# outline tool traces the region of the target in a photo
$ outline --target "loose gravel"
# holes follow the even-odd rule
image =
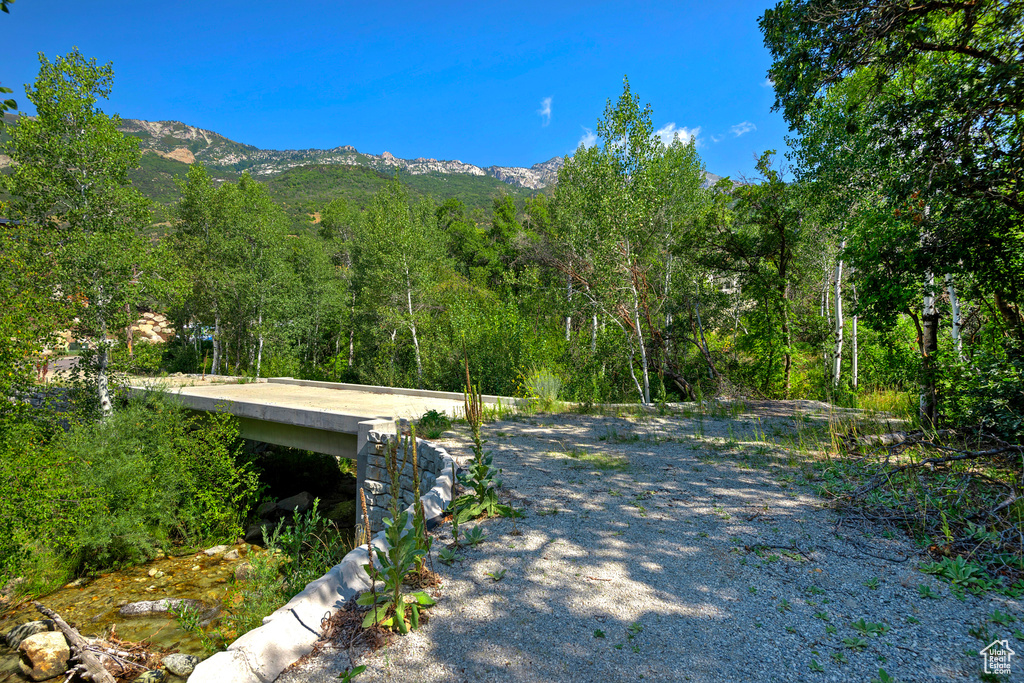
[[[450,524],[436,530],[433,564],[444,580],[427,624],[376,652],[352,653],[333,643],[281,675],[280,683],[335,681],[354,662],[369,667],[356,681],[476,682],[481,681],[872,681],[881,669],[901,682],[979,680],[984,664],[977,652],[997,638],[1024,652],[1022,605],[995,593],[958,599],[947,584],[918,570],[922,555],[908,539],[876,529],[843,525],[804,481],[817,455],[787,451],[777,445],[801,428],[828,423],[818,404],[789,402],[762,405],[753,413],[728,417],[543,415],[489,424],[484,429],[497,466],[503,467],[503,496],[527,512],[523,520],[495,519],[478,522],[487,537],[483,544],[458,551],[465,558],[448,568],[437,561],[436,551],[453,541]],[[470,457],[465,436],[441,443],[464,463]],[[885,634],[865,635],[850,625],[860,620],[889,627]],[[1013,659],[1010,680],[1024,680],[1024,663]],[[1006,626],[990,621],[996,610],[1018,620]],[[930,587],[939,599],[921,598],[920,584]],[[497,582],[487,573],[506,572]]]

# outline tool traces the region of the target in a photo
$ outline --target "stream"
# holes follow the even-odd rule
[[[85,637],[99,637],[113,634],[122,641],[147,642],[151,651],[162,653],[180,652],[205,658],[208,654],[195,636],[180,629],[176,621],[167,611],[135,616],[122,616],[118,608],[128,603],[173,598],[198,600],[208,609],[218,608],[232,585],[236,567],[245,561],[249,552],[260,552],[260,548],[241,543],[233,546],[222,546],[224,550],[211,556],[202,551],[181,556],[159,557],[145,564],[73,582],[37,600],[59,614]],[[0,634],[5,634],[19,624],[43,618],[28,601],[5,611],[0,619]],[[0,641],[0,683],[29,681],[20,673],[18,652],[7,647],[5,642]],[[169,674],[167,681],[180,682],[186,680]],[[238,559],[226,559],[232,557],[232,549],[237,551]]]

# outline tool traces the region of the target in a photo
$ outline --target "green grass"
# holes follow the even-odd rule
[[[565,457],[579,464],[572,467],[577,468],[588,468],[606,471],[627,471],[629,467],[628,460],[622,456],[600,453],[591,453],[584,449],[572,448],[562,453],[552,452],[553,455]]]

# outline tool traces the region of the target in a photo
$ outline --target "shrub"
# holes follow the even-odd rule
[[[524,391],[533,401],[540,412],[551,412],[556,406],[562,386],[562,380],[549,370],[542,368],[531,372],[526,378],[524,384]]]
[[[944,398],[942,409],[946,416],[954,425],[970,427],[977,426],[1010,441],[1018,443],[1024,440],[1024,385],[1024,344],[1017,340],[998,338],[975,348],[971,358],[963,362],[950,362],[945,365],[949,369],[940,383],[940,396]]]
[[[114,370],[136,375],[155,375],[160,371],[164,352],[167,345],[163,343],[154,343],[147,341],[139,341],[133,345],[133,353],[129,356],[127,345],[122,342],[113,346],[111,356],[112,366]]]
[[[227,539],[238,535],[257,488],[257,476],[237,462],[238,448],[237,428],[231,416],[221,414],[194,416],[166,400],[150,397],[131,401],[107,420],[84,425],[57,440],[55,447],[74,468],[74,483],[83,493],[78,502],[78,529],[71,553],[79,570],[103,568],[146,560],[157,548],[172,543],[193,544],[212,539]]]
[[[451,428],[452,421],[447,414],[432,409],[426,412],[417,422],[417,426],[424,438],[431,439],[439,438],[444,432]]]

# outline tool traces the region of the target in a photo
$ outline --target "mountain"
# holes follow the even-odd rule
[[[528,168],[498,166],[480,167],[457,160],[439,160],[431,158],[401,159],[386,151],[379,155],[363,153],[348,145],[329,149],[267,150],[231,140],[218,133],[176,121],[151,121],[122,118],[121,131],[138,139],[142,153],[140,167],[130,172],[133,184],[156,203],[157,223],[169,220],[170,208],[181,196],[175,180],[185,177],[189,165],[200,162],[206,165],[212,177],[218,181],[233,181],[246,171],[266,184],[271,197],[285,208],[297,226],[308,224],[308,217],[329,201],[339,198],[364,207],[376,192],[399,172],[403,183],[414,196],[432,196],[440,200],[457,197],[471,211],[482,211],[479,220],[490,210],[493,198],[500,195],[529,196],[541,191],[550,192],[565,159],[556,157]],[[720,177],[707,173],[706,186],[712,186]],[[0,172],[5,172],[8,160],[0,154]],[[15,123],[16,116],[6,114],[5,121]],[[0,127],[0,141],[6,136]]]
[[[255,177],[276,175],[291,169],[312,164],[361,166],[391,174],[397,170],[410,175],[444,174],[490,177],[517,188],[539,190],[553,183],[563,162],[560,156],[528,168],[492,166],[480,167],[457,160],[439,160],[431,158],[401,159],[386,151],[379,155],[363,153],[349,145],[328,149],[280,150],[266,150],[233,141],[217,133],[175,121],[148,121],[123,118],[121,130],[139,140],[142,149],[163,158],[189,164],[199,161],[211,167],[229,168],[236,173],[247,171]]]

